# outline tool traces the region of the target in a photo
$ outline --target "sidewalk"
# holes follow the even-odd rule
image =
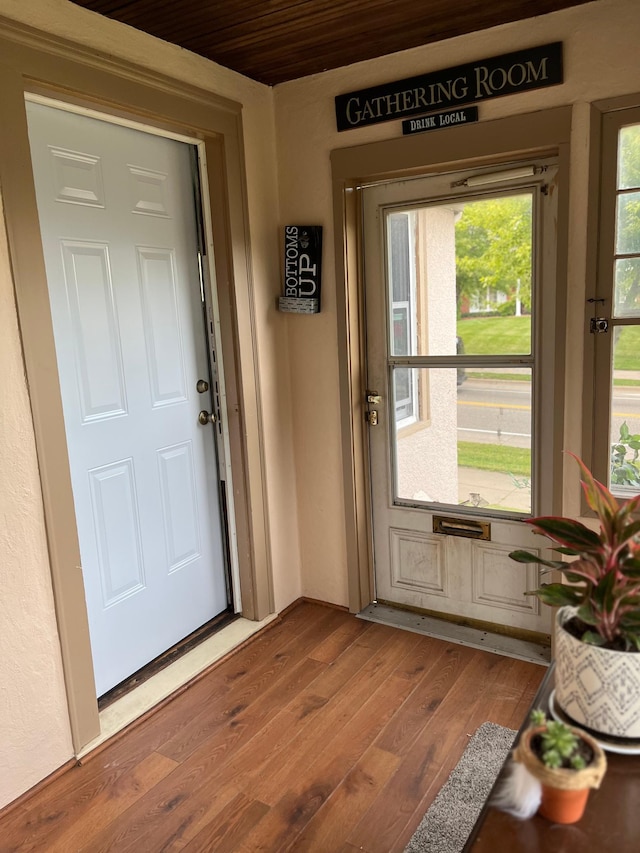
[[[640,381],[640,371],[622,370],[613,370],[613,379],[623,379]]]
[[[519,487],[508,474],[461,467],[458,469],[459,491],[459,497],[460,501],[470,500],[470,505],[474,505],[474,495],[479,495],[481,502],[480,507],[490,505],[521,512],[531,512],[531,489],[525,485],[527,478],[519,477],[515,478],[521,486]]]

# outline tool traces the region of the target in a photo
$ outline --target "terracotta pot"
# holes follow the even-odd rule
[[[574,823],[581,819],[584,813],[590,792],[589,787],[581,790],[562,790],[542,784],[542,798],[538,813],[553,823],[569,824]]]
[[[563,626],[575,613],[575,608],[565,607],[558,611],[556,622],[556,642],[555,699],[566,714],[577,723],[597,732],[618,737],[640,738],[640,653],[613,651],[584,643],[567,632]]]
[[[514,760],[524,765],[531,774],[542,783],[542,798],[539,813],[552,822],[568,824],[577,822],[583,815],[591,788],[598,788],[606,771],[606,756],[597,742],[586,733],[578,729],[571,729],[576,735],[588,743],[593,752],[593,760],[585,769],[577,770],[547,768],[530,747],[532,738],[544,731],[544,727],[535,727],[524,731],[513,753]]]

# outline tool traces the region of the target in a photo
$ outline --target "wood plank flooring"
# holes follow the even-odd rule
[[[545,671],[543,667],[360,620],[332,608],[301,602],[278,623],[230,657],[156,713],[0,818],[0,851],[152,853],[286,853],[363,853],[401,851],[462,753],[472,732],[487,720],[518,729]]]

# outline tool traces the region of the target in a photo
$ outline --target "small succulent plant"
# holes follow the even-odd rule
[[[548,768],[559,768],[568,764],[570,768],[577,770],[582,769],[587,765],[580,751],[580,739],[568,726],[561,722],[548,719],[543,711],[538,709],[531,712],[531,724],[536,727],[544,727],[545,730],[541,733],[541,759]]]

